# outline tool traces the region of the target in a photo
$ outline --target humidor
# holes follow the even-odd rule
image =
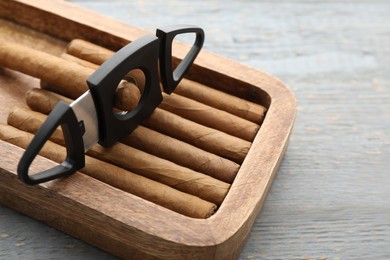
[[[239,256],[241,249],[262,206],[284,154],[293,125],[296,111],[296,103],[293,94],[281,81],[270,75],[206,51],[202,51],[186,75],[187,79],[266,107],[267,112],[253,141],[226,196],[214,214],[207,218],[200,219],[186,216],[116,188],[82,173],[76,173],[69,177],[34,186],[27,186],[16,177],[17,163],[24,150],[0,139],[0,203],[38,220],[122,258],[147,259],[163,258],[178,259],[233,259]],[[67,43],[74,39],[83,39],[112,50],[117,50],[129,42],[133,41],[147,32],[61,1],[52,1],[2,0],[0,4],[0,38],[60,56],[66,48]],[[25,106],[25,93],[32,88],[39,88],[39,80],[15,71],[0,67],[0,124],[6,124],[8,115],[12,106],[17,105]],[[44,169],[57,163],[40,156],[33,166],[35,170]],[[174,58],[177,62],[188,52],[189,46],[181,44],[175,47]]]

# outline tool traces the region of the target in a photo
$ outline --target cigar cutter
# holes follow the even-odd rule
[[[85,163],[84,153],[97,143],[105,147],[110,147],[121,138],[130,133],[145,119],[149,116],[162,101],[159,76],[163,87],[163,91],[169,94],[173,91],[195,59],[202,47],[204,40],[204,33],[201,28],[192,26],[176,26],[171,28],[157,29],[156,35],[146,35],[125,46],[99,67],[86,81],[90,89],[69,105],[63,102],[59,102],[38,131],[21,158],[17,170],[19,178],[29,185],[37,184],[68,175],[84,167]],[[139,104],[131,111],[113,112],[113,101],[118,84],[127,73],[134,69],[141,69],[145,76],[145,86]],[[43,146],[58,126],[61,126],[66,146],[67,155],[64,161],[59,165],[39,173],[29,174],[29,167]],[[172,66],[172,42],[176,35],[186,33],[196,33],[196,38],[194,44],[186,56],[174,70]]]

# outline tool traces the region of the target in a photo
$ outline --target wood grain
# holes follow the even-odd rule
[[[75,0],[73,2],[150,30],[163,23],[187,22],[200,25],[206,28],[207,39],[205,48],[249,65],[279,76],[295,90],[300,106],[296,124],[287,153],[272,187],[261,214],[258,218],[239,259],[388,259],[390,254],[389,243],[390,206],[389,201],[389,166],[390,142],[388,133],[389,125],[389,70],[389,5],[387,1],[356,1],[352,3],[319,1],[315,2],[301,1],[275,3],[256,1],[231,1],[222,5],[217,2],[201,1],[189,8],[190,2],[159,1],[139,2],[115,1],[94,3]],[[7,208],[1,208],[0,231],[1,256],[14,258],[24,253],[41,257],[110,259],[109,255]],[[172,8],[180,9],[180,15],[171,16]]]

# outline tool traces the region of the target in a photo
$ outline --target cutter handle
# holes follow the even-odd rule
[[[60,101],[56,106],[42,125],[20,159],[17,169],[18,177],[27,184],[34,185],[68,175],[69,175],[82,168],[85,164],[83,140],[82,141],[83,129],[78,122],[72,108],[64,102]],[[29,169],[31,164],[49,138],[58,126],[62,127],[67,153],[65,160],[59,165],[44,171],[29,176]]]
[[[169,94],[173,92],[183,77],[186,72],[193,63],[195,59],[199,53],[203,45],[205,36],[204,35],[204,31],[200,27],[190,26],[182,26],[177,26],[169,27],[162,29],[156,29],[156,35],[160,41],[160,50],[159,54],[160,68],[160,72],[162,84],[165,92]],[[174,70],[172,66],[172,43],[175,37],[180,34],[184,34],[187,33],[196,33],[196,38],[194,43],[190,50],[184,58]]]

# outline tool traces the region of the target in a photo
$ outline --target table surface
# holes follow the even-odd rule
[[[206,35],[205,49],[275,75],[287,83],[295,93],[298,103],[298,113],[290,144],[262,211],[259,215],[239,259],[390,259],[390,14],[390,2],[385,0],[335,1],[312,1],[304,0],[271,2],[251,0],[217,1],[173,1],[146,1],[106,0],[94,1],[70,0],[75,4],[99,12],[153,32],[157,26],[176,24],[194,24],[204,28]],[[44,259],[48,258],[63,259],[112,259],[110,255],[12,210],[0,206],[0,259]]]

